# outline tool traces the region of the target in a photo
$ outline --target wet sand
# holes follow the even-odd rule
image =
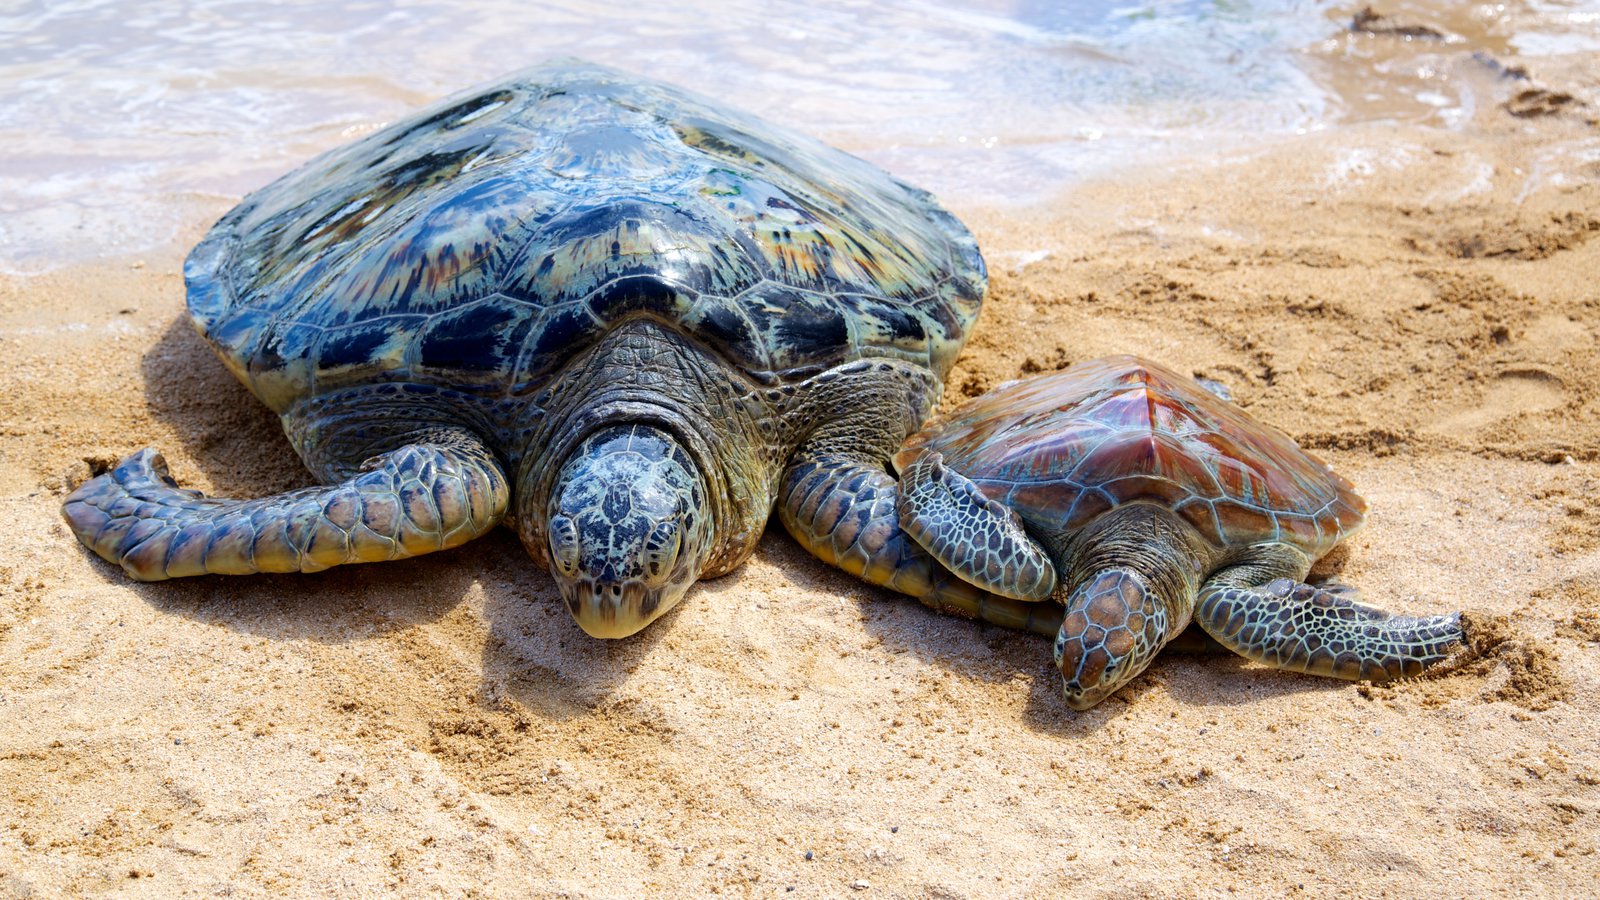
[[[1577,102],[1487,109],[1461,133],[1381,123],[1307,135],[1239,154],[1089,183],[1032,213],[957,210],[978,232],[994,275],[990,302],[949,384],[948,401],[1092,356],[1133,351],[1229,385],[1239,403],[1335,464],[1371,502],[1370,526],[1350,542],[1341,575],[1379,603],[1410,612],[1472,609],[1491,641],[1454,674],[1391,686],[1363,686],[1277,672],[1230,657],[1170,656],[1088,714],[1064,706],[1046,641],[936,614],[813,561],[774,524],[746,566],[701,588],[640,638],[603,644],[583,636],[509,530],[437,557],[303,575],[134,584],[78,546],[56,512],[66,492],[98,466],[146,444],[162,448],[182,484],[224,495],[256,495],[306,483],[273,418],[212,358],[183,316],[182,252],[229,203],[202,210],[180,245],[134,258],[0,281],[0,505],[10,529],[0,568],[0,895],[544,896],[684,895],[877,896],[1582,896],[1600,882],[1600,212],[1600,134],[1594,109]]]

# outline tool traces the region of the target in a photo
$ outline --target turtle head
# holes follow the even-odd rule
[[[1054,646],[1054,657],[1064,679],[1063,690],[1067,704],[1080,711],[1090,709],[1143,671],[1169,638],[1168,611],[1137,574],[1123,567],[1104,570],[1074,591],[1067,600],[1065,616]]]
[[[581,440],[563,464],[550,494],[546,532],[552,573],[572,615],[587,634],[602,638],[621,638],[640,630],[676,604],[700,575],[712,546],[712,520],[705,480],[693,460],[668,431],[644,424],[605,427]]]

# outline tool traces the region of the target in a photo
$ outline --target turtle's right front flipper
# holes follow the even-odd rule
[[[946,568],[983,590],[1022,601],[1044,601],[1055,593],[1057,572],[1048,552],[1025,531],[1021,520],[1011,509],[985,496],[975,483],[944,465],[940,453],[925,450],[901,471],[900,521],[908,534]]]
[[[800,453],[784,474],[778,507],[780,518],[788,532],[813,555],[864,580],[911,596],[933,609],[1054,637],[1059,629],[1063,609],[1056,603],[1019,601],[984,591],[947,571],[901,529],[898,514],[898,484],[880,465],[847,453]]]
[[[343,564],[404,558],[457,546],[494,528],[506,513],[511,492],[498,460],[474,438],[453,434],[438,442],[413,443],[368,460],[361,473],[337,485],[305,488],[251,501],[213,498],[175,486],[159,453],[149,448],[127,457],[116,468],[84,483],[66,499],[62,512],[76,536],[105,560],[122,566],[129,576],[144,582],[200,574],[251,574],[261,572],[313,572]]]

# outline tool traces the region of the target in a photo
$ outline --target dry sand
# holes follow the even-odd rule
[[[1093,355],[1133,351],[1229,384],[1241,404],[1331,460],[1372,502],[1370,526],[1351,542],[1342,576],[1396,609],[1480,611],[1481,657],[1447,677],[1376,688],[1276,672],[1235,658],[1168,655],[1113,699],[1082,715],[1063,705],[1045,641],[937,614],[821,566],[774,525],[749,564],[702,587],[640,638],[604,644],[583,636],[509,531],[433,558],[299,575],[135,585],[79,547],[58,518],[60,500],[91,468],[146,444],[163,448],[179,480],[212,493],[253,496],[306,481],[273,419],[211,357],[183,316],[182,247],[105,265],[0,281],[0,502],[8,529],[0,561],[0,895],[622,896],[640,893],[808,896],[1592,895],[1600,881],[1600,195],[1600,133],[1590,106],[1534,104],[1486,110],[1461,134],[1377,124],[1309,135],[1242,157],[1202,161],[1085,186],[1036,214],[959,210],[978,230],[994,272],[992,298],[950,384],[949,400]],[[224,208],[196,215],[191,240]]]

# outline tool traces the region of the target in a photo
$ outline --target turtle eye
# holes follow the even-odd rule
[[[680,542],[680,529],[675,522],[668,521],[658,524],[652,531],[645,544],[643,559],[646,581],[653,585],[658,585],[664,581],[671,570],[678,554]]]
[[[579,564],[580,549],[576,524],[572,519],[564,515],[557,515],[549,521],[549,538],[551,550],[551,560],[558,573],[569,578],[577,575]]]

